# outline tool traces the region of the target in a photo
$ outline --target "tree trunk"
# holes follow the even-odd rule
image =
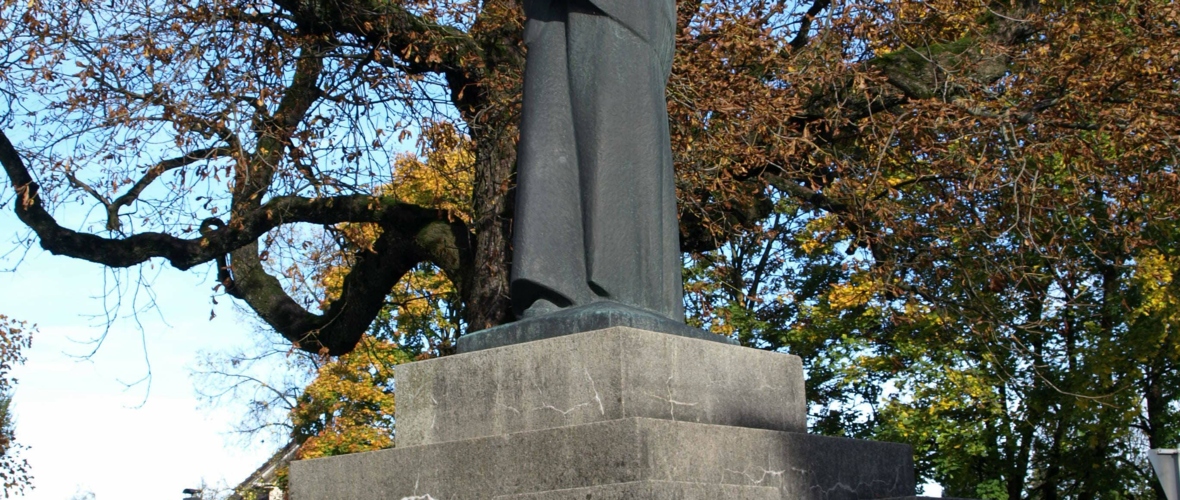
[[[466,309],[464,316],[470,333],[511,321],[508,281],[511,258],[511,190],[515,165],[517,128],[512,121],[503,120],[486,120],[472,127],[476,148],[476,159],[478,166],[474,182],[473,204],[475,209],[474,232],[474,265],[464,294]]]

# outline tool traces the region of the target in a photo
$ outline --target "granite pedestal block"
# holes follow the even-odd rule
[[[549,491],[545,492],[497,496],[494,500],[584,500],[588,499],[603,500],[628,500],[632,499],[665,500],[714,500],[718,499],[737,500],[778,500],[782,498],[780,491],[772,487],[764,486],[743,486],[665,481],[636,481],[636,482]]]
[[[806,426],[806,406],[801,360],[794,356],[622,327],[606,329],[397,366],[397,446],[408,446],[635,417],[642,417],[804,433]]]
[[[513,495],[538,494],[541,499],[569,498],[563,490],[584,490],[593,496],[635,494],[625,498],[679,498],[677,491],[695,494],[730,491],[741,497],[822,500],[882,498],[913,495],[914,481],[911,450],[908,446],[783,432],[643,418],[624,419],[457,441],[444,442],[292,463],[291,468],[291,494],[296,500],[457,499],[532,498]]]
[[[291,465],[291,494],[296,500],[455,499],[570,500],[652,499],[829,500],[877,499],[912,496],[915,488],[911,449],[904,445],[806,435],[802,368],[798,357],[621,326],[408,364],[397,368],[397,449],[297,462]]]

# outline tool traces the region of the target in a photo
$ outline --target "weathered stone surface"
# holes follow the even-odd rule
[[[291,496],[300,500],[453,499],[492,499],[499,496],[647,481],[684,482],[774,488],[783,498],[817,500],[843,500],[910,496],[914,494],[912,454],[909,446],[772,431],[641,418],[627,419],[402,448],[299,462],[291,464]]]
[[[601,301],[582,306],[565,308],[543,316],[528,318],[462,336],[458,342],[458,352],[465,353],[591,331],[619,327],[625,327],[729,344],[736,344],[732,339],[686,325],[683,321],[679,321],[619,303],[608,301]]]
[[[954,497],[937,497],[915,496],[908,496],[904,497],[899,497],[879,500],[934,500],[938,499],[947,500],[975,500],[973,499],[962,498]]]
[[[782,496],[779,490],[771,487],[755,486],[718,485],[701,483],[658,481],[641,481],[637,482],[597,486],[535,493],[497,496],[494,500],[715,500],[719,499],[732,500],[780,500]]]
[[[805,432],[806,412],[802,367],[799,357],[620,327],[397,366],[397,443],[401,447],[634,417],[642,417],[795,432]]]

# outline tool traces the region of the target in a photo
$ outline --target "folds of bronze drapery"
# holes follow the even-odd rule
[[[519,151],[512,287],[514,308],[519,316],[536,304],[567,307],[611,300],[683,322],[681,270],[675,195],[665,93],[672,57],[675,5],[673,0],[526,0],[525,41],[528,49]]]

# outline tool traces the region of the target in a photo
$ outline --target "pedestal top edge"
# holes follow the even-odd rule
[[[691,337],[630,326],[618,325],[522,342],[459,352],[453,355],[412,362],[413,365],[443,361],[448,359],[465,358],[472,356],[504,356],[515,351],[536,349],[547,344],[571,344],[583,342],[594,337],[598,337],[605,342],[623,341],[626,337],[641,338],[648,341],[661,340],[668,342],[680,342],[706,349],[731,349],[743,351],[754,356],[783,356],[798,357],[793,354],[747,347],[731,342],[729,338],[703,331],[704,334],[716,336],[718,341],[705,338]]]

